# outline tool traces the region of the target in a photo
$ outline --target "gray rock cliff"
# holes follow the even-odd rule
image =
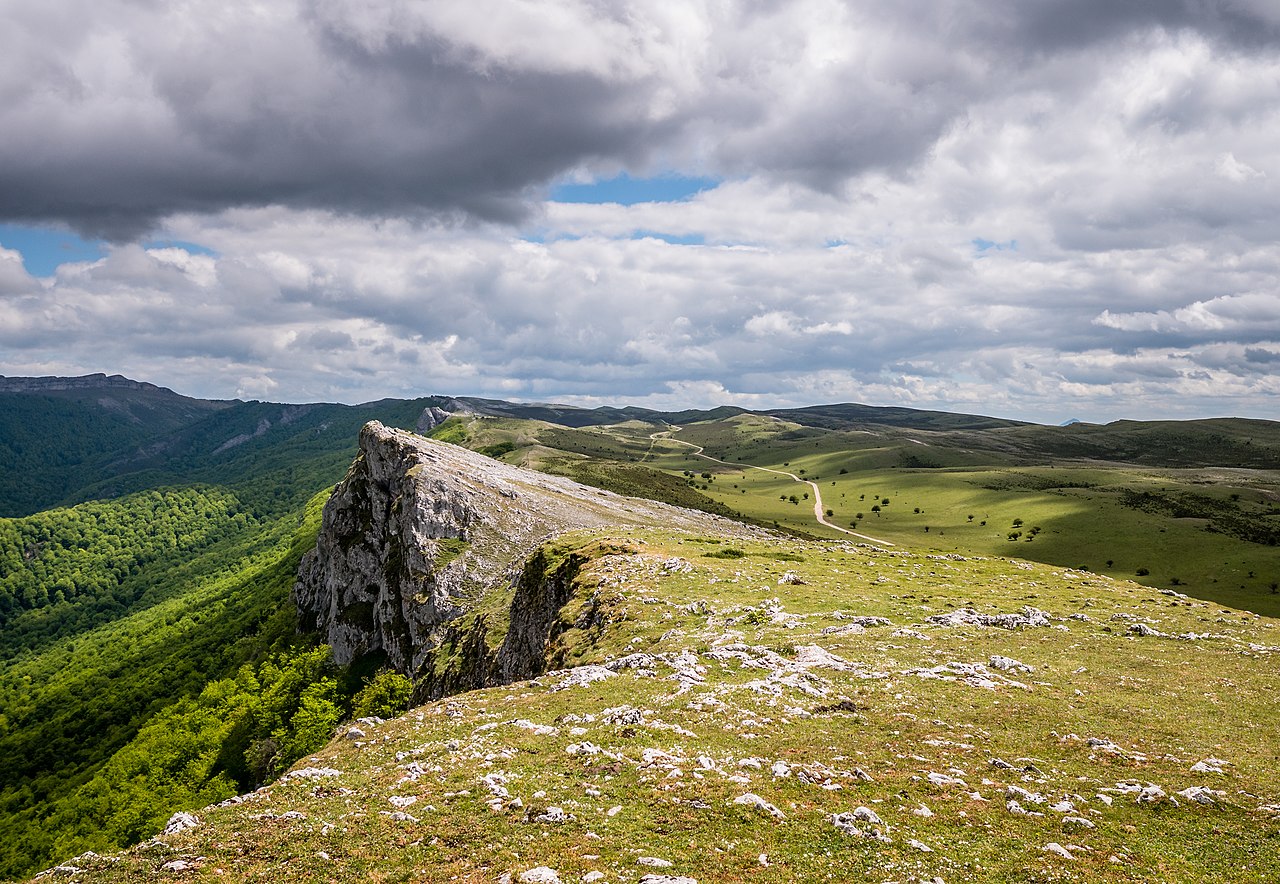
[[[375,420],[361,430],[358,456],[326,505],[316,548],[303,558],[294,591],[301,629],[321,632],[340,665],[379,653],[398,671],[416,676],[443,640],[459,641],[459,631],[450,627],[493,591],[507,592],[517,585],[527,559],[548,539],[572,529],[630,525],[663,526],[681,530],[739,534],[755,530],[724,519],[647,500],[624,497],[557,477],[515,467],[459,447],[385,427]],[[542,624],[548,619],[515,608],[528,603],[528,591],[514,594],[512,624]],[[532,663],[507,650],[498,669],[514,673],[527,671]],[[533,649],[546,642],[540,635],[508,636],[507,644]],[[486,679],[479,671],[464,680]]]

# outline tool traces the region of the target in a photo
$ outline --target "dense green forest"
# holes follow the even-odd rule
[[[119,460],[122,452],[132,452],[224,408],[225,403],[203,402],[158,389],[138,391],[90,390],[34,394],[0,393],[0,515],[30,514],[58,503],[103,475],[111,462]]]
[[[360,425],[371,419],[412,428],[423,403],[396,401],[364,406],[284,406],[265,403],[206,403],[151,389],[0,395],[0,515],[0,580],[0,880],[23,877],[77,853],[123,846],[158,831],[175,809],[194,808],[254,788],[328,740],[336,723],[358,711],[388,713],[407,702],[408,686],[385,674],[339,671],[314,637],[297,635],[289,595],[299,559],[313,544],[323,499],[351,462]]]
[[[216,489],[189,488],[142,492],[117,501],[88,503],[72,508],[57,509],[24,518],[0,520],[0,653],[7,657],[51,639],[78,632],[103,620],[117,618],[135,604],[150,580],[141,576],[144,569],[204,548],[231,535],[238,535],[257,521],[242,511],[236,497]]]
[[[364,674],[337,671],[325,646],[295,633],[293,612],[286,601],[300,557],[314,544],[323,494],[311,501],[302,518],[287,516],[204,549],[199,556],[154,557],[147,569],[155,602],[103,625],[26,649],[0,666],[0,827],[0,874],[11,878],[88,849],[102,850],[131,843],[156,832],[175,808],[195,808],[253,788],[328,741],[337,723],[356,709],[387,714],[407,703],[408,688],[388,690],[387,676],[361,698]],[[139,494],[116,503],[85,504],[66,514],[48,514],[63,526],[110,516],[113,507],[134,516],[159,499],[191,500],[194,491]],[[51,556],[41,571],[56,584],[74,569],[93,577],[85,562],[116,545],[106,539],[83,555]],[[96,557],[103,571],[111,571],[117,561],[106,554]],[[152,527],[169,526],[170,511],[158,506],[162,517]],[[19,521],[43,523],[44,516]],[[75,609],[74,599],[58,603]]]

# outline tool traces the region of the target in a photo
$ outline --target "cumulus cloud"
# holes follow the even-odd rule
[[[448,2],[279,0],[244,7],[197,0],[179,7],[116,1],[1,2],[8,25],[0,37],[0,204],[4,220],[60,222],[114,241],[100,261],[64,264],[47,280],[30,277],[15,252],[0,249],[0,371],[7,374],[117,370],[202,395],[354,400],[434,391],[583,402],[797,404],[836,399],[973,410],[1042,420],[1204,411],[1273,414],[1280,278],[1280,13],[1263,1],[874,0],[777,3]],[[676,203],[572,204],[549,201],[551,184],[626,171],[698,174],[723,183]],[[147,230],[211,250],[145,246]]]

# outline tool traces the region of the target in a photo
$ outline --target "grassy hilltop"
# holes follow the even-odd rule
[[[1274,675],[1280,637],[1277,621],[1094,574],[1022,562],[905,551],[849,542],[737,541],[634,530],[570,535],[557,542],[551,557],[583,559],[551,655],[578,668],[430,703],[396,720],[358,722],[276,784],[226,806],[199,811],[195,828],[148,842],[120,857],[72,859],[85,881],[174,880],[515,881],[544,866],[562,881],[635,881],[650,873],[701,881],[1261,881],[1280,869],[1280,740],[1275,729]]]

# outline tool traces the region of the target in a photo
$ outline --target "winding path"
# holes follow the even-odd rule
[[[660,438],[694,449],[693,455],[723,465],[756,470],[789,477],[796,482],[810,485],[814,495],[814,518],[820,524],[839,532],[884,546],[893,547],[894,543],[850,530],[827,521],[820,489],[816,483],[789,472],[742,463],[728,462],[705,454],[703,447],[673,437],[672,433],[677,432],[681,427],[673,426],[669,430],[656,432],[650,435],[651,443],[649,451],[646,455],[646,459],[652,452],[654,443]]]

